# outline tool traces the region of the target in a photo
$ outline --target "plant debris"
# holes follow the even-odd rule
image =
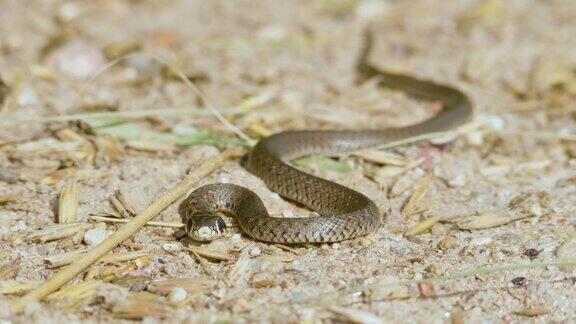
[[[324,0],[317,2],[202,2],[178,1],[159,5],[152,1],[36,1],[0,1],[0,292],[0,317],[12,322],[59,321],[234,322],[455,322],[571,321],[576,304],[574,243],[576,131],[574,127],[576,88],[575,21],[576,4],[569,1],[454,1]],[[211,243],[192,242],[183,232],[178,206],[185,195],[203,185],[218,182],[236,183],[254,191],[274,217],[322,217],[270,191],[263,181],[246,170],[243,157],[257,140],[282,131],[387,129],[413,125],[440,112],[442,104],[412,97],[400,90],[382,87],[384,79],[358,80],[354,70],[365,27],[373,29],[375,43],[369,61],[377,68],[457,87],[473,99],[474,119],[459,129],[394,141],[375,149],[333,154],[312,155],[290,161],[295,167],[359,191],[374,202],[382,217],[382,227],[368,236],[338,243],[282,245],[256,241],[243,234],[233,216],[222,214],[229,228],[221,238]],[[188,174],[206,169],[205,161],[232,147],[242,152],[213,164],[214,174],[201,173],[170,205],[164,195]],[[151,206],[160,206],[135,226],[133,222]],[[18,315],[5,305],[17,305]]]

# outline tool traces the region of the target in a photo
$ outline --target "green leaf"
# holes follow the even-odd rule
[[[168,133],[152,130],[142,125],[134,123],[122,123],[95,129],[96,134],[109,134],[123,141],[134,140],[140,140],[144,139],[153,140],[160,142],[184,146],[200,145],[203,144],[216,146],[221,145],[248,146],[245,142],[232,138],[223,137],[212,132],[200,131],[190,134],[182,134]]]
[[[338,161],[324,156],[316,155],[312,155],[301,158],[294,161],[295,164],[301,166],[309,166],[313,165],[323,170],[332,171],[342,173],[352,172],[353,168],[349,164],[343,161]]]

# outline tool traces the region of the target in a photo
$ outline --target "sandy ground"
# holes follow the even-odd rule
[[[574,143],[576,108],[576,3],[565,1],[353,1],[25,1],[0,1],[0,282],[0,314],[7,322],[84,321],[119,321],[128,320],[202,322],[318,322],[322,321],[391,322],[568,322],[576,320],[575,270],[557,263],[575,259],[576,147]],[[245,147],[245,142],[207,112],[206,106],[217,107],[236,128],[254,139],[282,130],[313,128],[386,128],[416,123],[437,111],[437,104],[413,100],[398,92],[377,89],[373,82],[355,84],[354,65],[363,27],[372,22],[377,35],[377,48],[371,58],[378,66],[457,86],[469,94],[475,103],[476,123],[449,143],[405,145],[388,151],[393,154],[371,160],[354,155],[301,160],[299,167],[356,189],[372,198],[386,217],[385,227],[367,237],[329,245],[279,246],[256,242],[233,229],[223,239],[204,246],[176,238],[175,228],[147,226],[113,252],[124,259],[99,263],[47,302],[29,304],[23,315],[10,314],[7,305],[60,269],[51,266],[54,256],[85,249],[111,233],[119,225],[93,221],[91,215],[130,217],[129,210],[140,211],[211,155],[228,146]],[[309,213],[281,199],[235,161],[229,161],[197,186],[223,180],[243,185],[259,194],[272,213],[284,217]],[[77,226],[67,233],[60,227],[50,239],[43,230],[56,223],[65,203],[59,202],[60,193],[73,183],[78,199]],[[199,97],[164,65],[140,53],[156,55],[194,82],[206,97]],[[157,217],[156,221],[180,223],[176,203]],[[119,189],[129,212],[114,207],[109,198]],[[422,234],[404,235],[416,225],[429,225]],[[120,116],[119,112],[135,113],[149,111],[148,117]],[[124,54],[129,56],[101,73],[105,66]],[[104,117],[68,116],[79,113],[101,113]],[[183,248],[197,248],[198,257]]]

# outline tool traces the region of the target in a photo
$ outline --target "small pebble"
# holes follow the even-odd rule
[[[480,122],[485,125],[491,129],[496,130],[500,130],[504,128],[505,124],[504,120],[500,117],[495,115],[481,115],[477,117]]]
[[[40,100],[34,89],[30,86],[26,85],[24,85],[17,94],[16,100],[19,105],[22,106],[32,106],[40,104]]]
[[[443,251],[446,251],[455,247],[456,245],[456,240],[453,238],[449,237],[449,238],[442,239],[438,244],[438,248]]]
[[[242,242],[241,234],[235,233],[237,234],[233,234],[230,238],[230,243],[235,244]]]
[[[466,183],[466,178],[464,174],[460,174],[458,175],[452,179],[451,179],[448,181],[451,187],[460,187],[464,186],[467,182]]]
[[[198,134],[198,128],[185,124],[176,124],[173,128],[172,126],[172,130],[175,134],[182,135],[193,135]]]
[[[257,256],[261,254],[261,250],[260,247],[256,246],[250,250],[249,254],[252,256]]]
[[[59,18],[63,21],[66,22],[72,21],[74,19],[78,17],[81,12],[81,10],[80,3],[73,2],[69,2],[64,4],[59,8],[57,13]]]
[[[111,235],[111,232],[110,232],[105,229],[99,228],[95,228],[87,231],[84,235],[83,240],[87,245],[91,247],[99,244],[104,241],[107,237]]]
[[[217,182],[224,183],[230,183],[230,177],[228,175],[224,174],[220,174],[218,177]]]
[[[542,207],[539,203],[538,203],[531,205],[529,208],[529,212],[533,215],[537,217],[538,217],[542,216],[543,212]]]
[[[356,7],[355,14],[358,20],[364,23],[369,23],[373,22],[380,21],[385,17],[389,10],[387,2],[378,0],[369,0],[360,2],[358,6]]]
[[[512,283],[516,286],[522,286],[526,284],[527,280],[525,277],[517,277],[513,279],[512,278]]]
[[[280,41],[284,39],[287,35],[286,31],[283,27],[279,26],[272,25],[268,25],[259,30],[257,36],[262,39],[264,40],[271,41]]]
[[[143,55],[132,55],[127,57],[126,61],[129,66],[137,71],[141,73],[155,73],[161,70],[160,64],[150,57]]]
[[[181,302],[186,299],[188,294],[186,290],[180,287],[175,287],[169,292],[168,297],[168,299],[171,303],[176,304]]]
[[[86,78],[95,74],[101,70],[105,63],[104,57],[99,48],[94,44],[88,41],[80,39],[76,39],[69,42],[49,53],[46,59],[46,64],[72,77],[81,78]]]
[[[398,242],[391,242],[390,245],[390,251],[394,253],[399,256],[403,256],[407,254],[408,249],[406,245]]]
[[[557,243],[555,239],[551,237],[545,237],[538,242],[537,248],[542,252],[550,252],[550,253],[556,250],[557,248]]]
[[[181,250],[181,245],[174,242],[167,242],[163,244],[162,243],[162,247],[165,251],[170,252],[177,252]]]
[[[473,146],[479,146],[483,144],[484,142],[484,135],[485,133],[481,131],[471,131],[465,135],[465,137],[468,143]]]
[[[13,232],[22,231],[27,229],[28,227],[26,224],[26,222],[22,220],[18,220],[14,225],[10,227],[10,231]]]
[[[523,254],[528,257],[531,261],[538,257],[538,256],[540,252],[539,250],[532,248],[528,248],[530,249],[525,250]]]
[[[490,237],[479,237],[471,240],[470,243],[472,245],[478,245],[476,246],[484,245],[488,244],[492,242],[492,238]]]
[[[414,180],[408,175],[399,178],[394,184],[391,190],[391,194],[394,196],[398,196],[410,188],[412,188],[414,184]]]

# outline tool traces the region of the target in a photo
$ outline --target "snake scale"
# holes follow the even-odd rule
[[[361,193],[331,181],[308,174],[289,165],[286,161],[308,154],[329,154],[353,151],[381,146],[389,143],[430,133],[445,131],[467,122],[472,116],[472,103],[464,93],[452,87],[418,79],[409,76],[381,71],[369,64],[367,60],[373,44],[373,36],[366,32],[364,45],[357,64],[357,73],[361,80],[377,79],[380,86],[400,90],[415,98],[443,102],[443,110],[435,116],[418,124],[405,127],[381,130],[307,130],[282,132],[260,140],[248,154],[245,167],[252,173],[262,179],[269,189],[318,213],[320,217],[284,218],[271,217],[259,197],[251,191],[238,185],[219,183],[207,185],[192,192],[180,205],[179,211],[184,221],[187,234],[190,238],[200,241],[210,241],[220,236],[227,226],[217,212],[224,212],[234,215],[242,231],[257,240],[280,243],[304,243],[337,242],[368,234],[378,229],[382,222],[378,209],[373,201]]]

